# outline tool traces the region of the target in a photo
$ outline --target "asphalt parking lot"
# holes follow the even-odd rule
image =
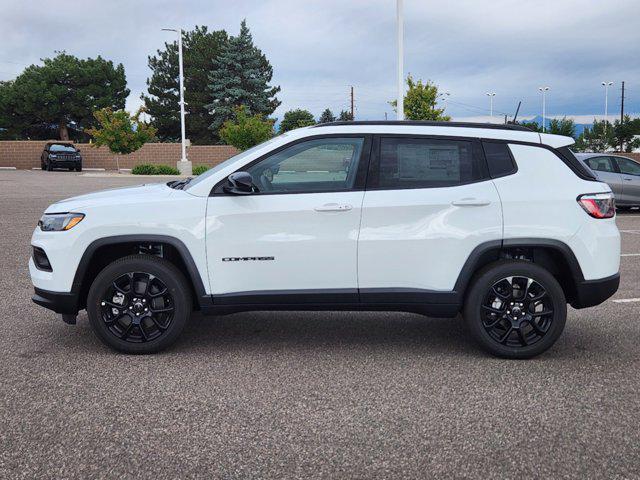
[[[530,361],[509,361],[492,358],[479,351],[466,336],[459,319],[434,319],[402,313],[245,313],[216,318],[195,316],[176,346],[163,354],[143,357],[114,354],[93,336],[83,311],[76,326],[67,326],[53,313],[34,305],[27,265],[32,230],[45,207],[56,200],[97,189],[141,183],[137,177],[96,178],[65,172],[17,171],[0,173],[0,478],[446,478],[640,478],[640,285],[640,211],[618,216],[622,237],[622,284],[616,296],[599,307],[580,311],[570,309],[565,333],[549,352]]]

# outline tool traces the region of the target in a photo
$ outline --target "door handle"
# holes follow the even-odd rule
[[[623,177],[624,180],[627,181],[632,181],[632,178],[627,177]]]
[[[349,211],[353,208],[352,205],[346,204],[329,203],[321,206],[315,207],[315,211],[320,212],[334,212]]]
[[[492,202],[486,199],[470,198],[463,198],[458,200],[450,202],[453,206],[484,206],[488,205]]]

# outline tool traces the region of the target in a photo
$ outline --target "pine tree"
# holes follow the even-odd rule
[[[318,121],[319,124],[333,122],[336,120],[335,116],[329,108],[326,108],[322,113]]]
[[[280,86],[269,86],[273,73],[272,67],[263,53],[254,45],[251,34],[244,19],[241,24],[240,35],[230,38],[220,55],[213,60],[213,68],[208,77],[211,103],[207,105],[213,117],[208,129],[217,133],[222,125],[226,120],[234,118],[234,108],[241,105],[245,107],[249,115],[260,115],[269,116],[280,105],[280,101],[274,96],[280,91]]]
[[[338,120],[341,121],[353,121],[353,117],[351,113],[347,111],[343,110],[342,110],[339,115]]]
[[[217,136],[209,130],[210,114],[207,106],[210,101],[210,94],[207,86],[209,74],[211,70],[211,59],[216,58],[229,40],[225,30],[209,32],[206,26],[196,26],[194,30],[183,32],[183,54],[186,110],[190,113],[186,118],[186,135],[195,144],[210,144],[218,141]],[[180,137],[178,58],[177,41],[165,44],[165,49],[157,51],[157,55],[148,57],[148,64],[153,73],[147,81],[149,95],[141,95],[146,111],[152,118],[151,123],[157,130],[157,137],[163,141],[178,141]]]

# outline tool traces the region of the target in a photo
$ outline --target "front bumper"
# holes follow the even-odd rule
[[[574,308],[580,309],[598,305],[602,303],[613,295],[618,289],[620,281],[620,273],[600,279],[592,280],[584,280],[576,284],[576,295],[571,304]]]
[[[54,311],[54,312],[65,315],[75,315],[79,312],[78,303],[78,296],[76,293],[56,292],[45,290],[35,287],[35,292],[32,298],[33,302],[39,305]]]

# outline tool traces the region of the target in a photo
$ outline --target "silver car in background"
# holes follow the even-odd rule
[[[621,210],[626,210],[636,206],[640,206],[640,163],[626,157],[618,155],[605,153],[601,154],[595,153],[575,153],[576,157],[592,170],[599,180],[606,182],[611,188],[614,194],[617,208]]]

